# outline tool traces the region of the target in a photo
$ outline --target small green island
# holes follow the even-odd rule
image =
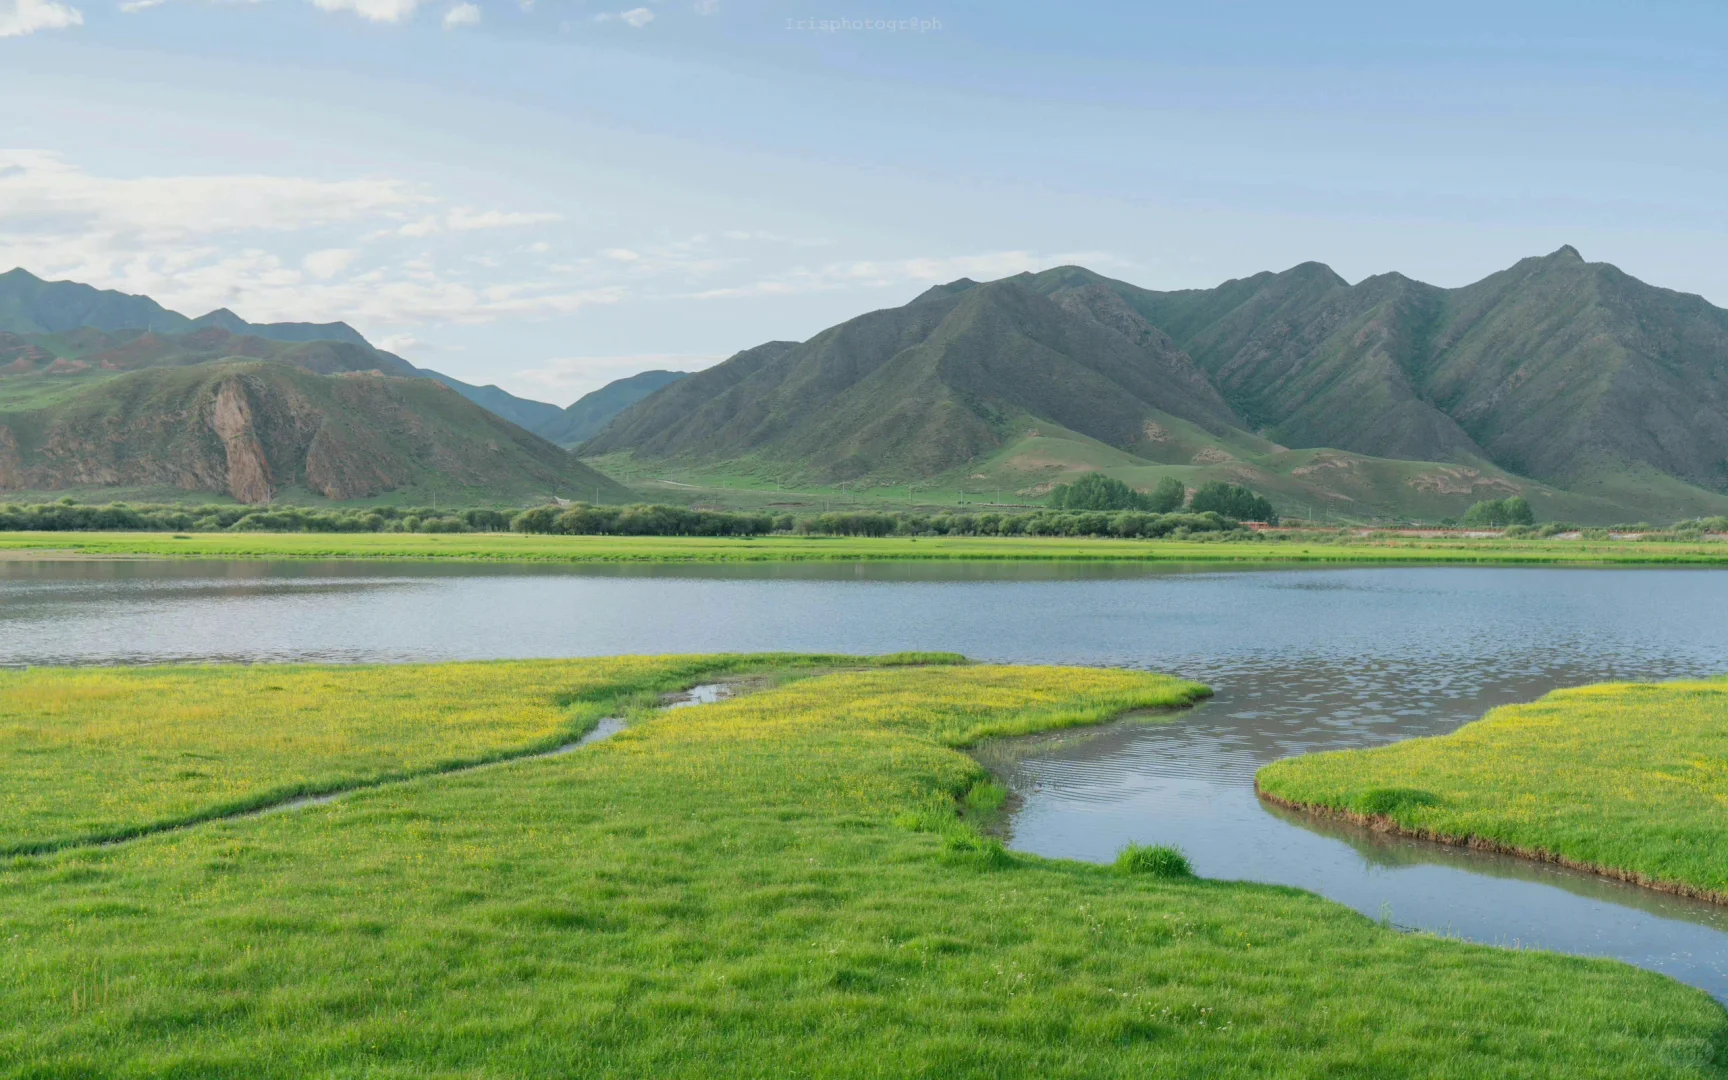
[[[1502,707],[1446,736],[1408,740],[1384,747],[1307,755],[1267,764],[1257,775],[1258,790],[1270,801],[1417,836],[1553,861],[1666,890],[1728,903],[1728,832],[1722,816],[1728,792],[1728,679],[1661,683],[1614,683],[1554,691],[1534,703]]]

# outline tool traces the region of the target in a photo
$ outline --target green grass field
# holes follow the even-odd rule
[[[1564,540],[1366,539],[1201,541],[1012,537],[901,537],[867,538],[784,536],[721,538],[566,536],[501,534],[313,533],[225,533],[13,532],[0,534],[0,558],[27,558],[33,554],[264,559],[399,558],[548,563],[1007,560],[1117,561],[1242,564],[1307,563],[1389,563],[1578,565],[1657,564],[1728,565],[1728,544],[1720,542],[1672,542]]]
[[[1728,828],[1723,817],[1728,785],[1728,680],[1655,684],[1609,684],[1557,691],[1531,704],[1503,707],[1447,736],[1411,740],[1380,748],[1309,755],[1269,764],[1257,776],[1261,791],[1281,802],[1394,826],[1400,830],[1461,843],[1470,842],[1562,861],[1666,888],[1728,901]]]
[[[361,666],[217,666],[0,670],[0,853],[19,853],[129,836],[257,807],[300,795],[324,793],[550,749],[582,734],[603,716],[625,714],[662,693],[728,674],[854,663],[847,658],[739,655],[718,657],[628,657],[588,660]]]
[[[573,753],[357,791],[336,802],[287,813],[217,821],[112,845],[13,857],[0,864],[0,1077],[1003,1077],[1720,1077],[1728,1014],[1699,991],[1617,963],[1476,946],[1387,930],[1343,908],[1296,890],[1165,877],[1007,853],[969,824],[988,774],[956,747],[983,737],[1095,721],[1129,708],[1186,703],[1203,688],[1150,674],[1089,668],[909,667],[814,674],[728,702],[644,717],[617,737]],[[406,668],[394,696],[374,692],[376,669],[252,668],[286,693],[328,696],[330,681],[354,680],[342,706],[373,742],[422,748],[462,737],[459,724],[424,723],[413,685],[433,699],[477,682],[469,665]],[[133,725],[111,724],[83,752],[141,759],[193,724],[228,764],[249,755],[246,725],[180,721],[169,698]],[[667,658],[514,669],[522,685],[633,693],[649,667],[662,674],[720,660]],[[230,693],[232,716],[251,708],[260,684],[220,668],[185,691],[207,705]],[[123,695],[152,672],[41,672],[85,691],[105,678]],[[53,726],[54,693],[8,707],[7,724]],[[537,737],[541,721],[519,717],[509,739]],[[75,800],[97,785],[73,779],[62,797]],[[283,753],[283,779],[300,767]]]

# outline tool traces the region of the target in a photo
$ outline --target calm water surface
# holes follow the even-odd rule
[[[1023,801],[1011,824],[1014,848],[1047,855],[1107,861],[1127,841],[1180,844],[1203,875],[1300,885],[1392,923],[1503,945],[1611,956],[1670,974],[1728,1000],[1728,911],[1548,866],[1374,834],[1263,807],[1252,795],[1253,770],[1269,760],[1309,750],[1362,746],[1448,731],[1501,703],[1529,700],[1555,687],[1608,679],[1657,679],[1728,672],[1728,571],[1393,568],[1202,572],[1107,566],[810,566],[586,569],[283,563],[138,562],[0,562],[0,662],[40,664],[237,660],[375,661],[769,649],[865,653],[912,649],[958,650],[979,659],[1125,665],[1178,672],[1211,683],[1218,697],[1169,724],[1119,723],[1088,734],[989,752]]]

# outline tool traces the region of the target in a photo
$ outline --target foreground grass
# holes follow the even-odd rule
[[[1501,950],[1394,933],[1329,902],[1293,890],[1169,878],[1006,854],[956,815],[987,776],[953,746],[986,736],[1091,721],[1128,707],[1183,703],[1203,688],[1153,675],[1092,669],[957,667],[822,674],[726,703],[662,714],[581,752],[369,790],[302,812],[219,822],[119,845],[13,858],[0,869],[0,1077],[904,1077],[908,1076],[1715,1077],[1728,1017],[1700,992],[1616,963]]]
[[[1374,821],[1400,830],[1563,861],[1662,887],[1728,901],[1728,829],[1722,814],[1728,799],[1728,679],[1658,684],[1608,684],[1553,692],[1533,704],[1503,707],[1447,736],[1411,740],[1380,748],[1317,754],[1281,761],[1262,768],[1257,779],[1262,792],[1281,802]]]
[[[737,672],[857,663],[852,658],[742,655],[374,666],[319,666],[80,668],[0,671],[0,853],[39,851],[76,843],[119,838],[270,804],[299,795],[323,793],[549,749],[578,737],[603,716],[620,714],[654,695]]]
[[[902,537],[868,538],[785,536],[717,538],[378,533],[352,534],[33,532],[0,532],[0,556],[25,557],[37,552],[75,555],[271,559],[383,558],[556,563],[940,560],[1053,560],[1212,563],[1414,563],[1540,565],[1662,564],[1728,565],[1728,544],[1627,541],[1371,538],[1312,541],[1204,541],[1021,537]]]

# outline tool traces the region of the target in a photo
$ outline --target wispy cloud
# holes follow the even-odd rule
[[[715,299],[783,296],[848,289],[873,289],[920,283],[940,283],[963,277],[991,279],[1073,263],[1096,266],[1120,263],[1120,259],[1101,251],[1042,255],[1019,250],[971,255],[835,262],[813,267],[802,266],[745,283],[702,290],[691,295],[699,299]]]
[[[25,267],[35,272],[147,295],[194,315],[225,305],[252,319],[347,320],[390,328],[437,323],[482,323],[508,317],[552,317],[622,300],[627,290],[615,281],[551,279],[504,266],[476,281],[468,271],[445,272],[430,251],[411,257],[401,251],[400,221],[430,219],[461,234],[559,218],[555,214],[437,208],[439,200],[418,187],[386,176],[338,181],[255,175],[190,175],[122,179],[95,175],[50,152],[0,149],[0,265]]]
[[[482,20],[481,10],[476,4],[464,2],[449,9],[443,17],[443,26],[447,29],[479,24]]]
[[[368,22],[393,23],[400,22],[410,17],[421,4],[422,0],[312,0],[315,6],[324,11],[337,12],[351,12]]]
[[[25,36],[39,31],[61,29],[82,25],[84,18],[78,9],[54,0],[0,0],[0,38]]]
[[[655,12],[646,7],[640,7],[614,13],[602,13],[594,16],[594,21],[599,23],[620,22],[639,29],[645,26],[656,18]]]

